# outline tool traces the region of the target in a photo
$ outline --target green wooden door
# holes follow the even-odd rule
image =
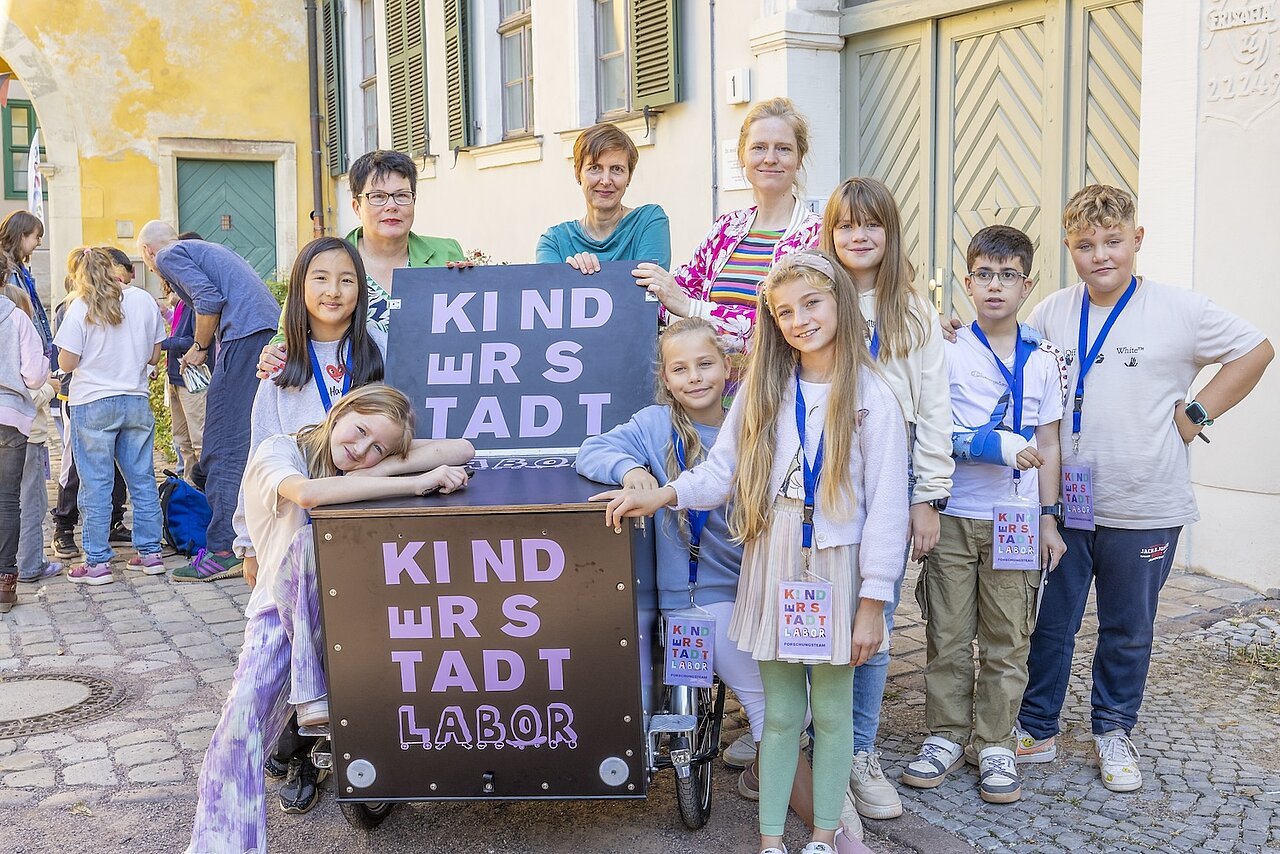
[[[239,253],[264,277],[272,277],[277,270],[274,165],[268,162],[195,160],[179,159],[178,164],[178,231],[197,231],[205,240],[225,245]]]

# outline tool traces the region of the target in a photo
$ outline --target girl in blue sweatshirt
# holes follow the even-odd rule
[[[709,320],[686,317],[666,328],[659,341],[657,404],[642,409],[628,421],[605,434],[588,438],[581,446],[576,461],[577,472],[590,479],[631,489],[659,488],[704,458],[715,442],[724,419],[723,395],[728,372],[727,353]],[[728,528],[725,505],[707,513],[701,530],[696,584],[689,584],[690,520],[682,513],[663,509],[656,512],[658,605],[664,613],[687,607],[691,601],[715,617],[714,670],[733,691],[748,716],[753,741],[759,744],[764,728],[764,693],[757,662],[727,637],[738,586],[743,547],[733,543]],[[791,805],[806,823],[812,823],[811,774],[803,758],[791,798]],[[750,766],[740,775],[739,790],[744,797],[758,799],[758,769]]]
[[[641,409],[627,422],[605,434],[588,438],[581,447],[575,464],[579,473],[593,480],[635,489],[658,488],[701,460],[714,444],[725,416],[722,400],[728,370],[725,352],[711,323],[699,318],[685,318],[667,328],[659,342],[657,404]],[[725,506],[709,512],[702,530],[696,584],[689,585],[689,520],[680,512],[662,510],[657,513],[657,576],[660,608],[664,613],[689,606],[690,600],[715,616],[714,666],[717,674],[736,693],[750,722],[753,739],[759,742],[763,729],[764,696],[757,663],[727,638],[740,571],[742,547],[731,542]]]

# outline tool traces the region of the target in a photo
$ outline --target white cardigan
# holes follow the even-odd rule
[[[856,507],[847,519],[832,520],[819,502],[814,513],[815,546],[819,549],[858,543],[862,598],[891,601],[896,583],[903,571],[908,521],[907,478],[904,462],[907,457],[906,435],[900,408],[888,384],[873,372],[864,368],[859,378],[859,410],[867,410],[846,464],[851,471]],[[742,404],[746,395],[739,392],[708,458],[670,483],[677,495],[677,509],[713,509],[726,503],[732,492],[737,463]],[[779,406],[777,440],[768,494],[779,494],[789,465],[801,444],[794,419],[795,391],[793,384]]]
[[[911,449],[911,461],[917,481],[910,499],[912,504],[947,498],[951,494],[954,463],[952,456],[952,419],[949,377],[943,342],[936,313],[918,294],[912,293],[912,308],[923,324],[926,336],[922,345],[911,349],[905,358],[882,359],[876,364],[898,401],[904,417],[909,425],[914,425],[915,441]],[[874,318],[874,291],[860,296],[860,306],[865,316]]]

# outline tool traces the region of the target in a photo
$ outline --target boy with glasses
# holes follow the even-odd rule
[[[1035,284],[1029,276],[1034,251],[1030,239],[1015,227],[991,226],[978,231],[968,247],[965,286],[978,318],[946,346],[953,415],[953,456],[957,459],[950,498],[940,517],[940,539],[927,557],[916,588],[926,622],[926,721],[930,734],[902,775],[902,782],[917,788],[935,788],[963,761],[970,744],[979,766],[979,795],[987,803],[1009,803],[1019,799],[1021,790],[1015,763],[1014,709],[1027,681],[1027,658],[1042,573],[1054,569],[1064,550],[1053,505],[1057,504],[1060,459],[1058,431],[1065,398],[1065,371],[1060,351],[1017,321],[1017,312]],[[976,636],[980,662],[976,681],[971,647]]]

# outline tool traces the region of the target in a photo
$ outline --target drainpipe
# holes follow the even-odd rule
[[[718,185],[720,142],[718,136],[717,112],[718,108],[717,89],[715,21],[715,12],[716,0],[708,0],[709,12],[709,51],[711,107],[710,112],[710,133],[712,142],[711,163],[711,193],[712,221],[719,217],[718,198],[719,189]]]
[[[319,89],[319,67],[316,0],[305,0],[305,5],[307,24],[307,46],[309,69],[309,99],[311,127],[313,206],[311,217],[313,228],[313,238],[325,235],[322,168],[323,156],[321,145],[321,119]]]

